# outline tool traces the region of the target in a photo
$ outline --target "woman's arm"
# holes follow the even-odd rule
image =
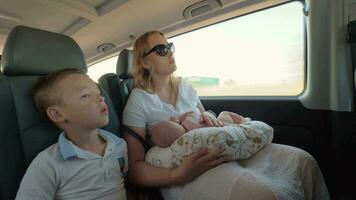
[[[226,161],[226,157],[222,155],[224,149],[220,148],[209,152],[208,149],[202,149],[197,152],[190,155],[184,158],[181,164],[178,168],[173,169],[159,168],[153,166],[145,162],[145,154],[144,147],[135,138],[128,134],[124,134],[124,136],[128,145],[129,169],[129,178],[131,182],[135,184],[140,186],[153,187],[159,187],[179,184],[184,183],[198,176],[202,173],[211,168],[225,161]],[[141,136],[145,139],[146,133],[146,128],[128,127],[135,131]]]
[[[168,185],[168,175],[169,169],[160,169],[153,166],[145,162],[145,153],[144,148],[138,140],[125,132],[124,137],[128,146],[129,168],[129,180],[133,183],[137,185],[144,186],[159,186]],[[129,127],[140,135],[144,138],[146,137],[146,128]]]
[[[205,112],[205,110],[204,106],[200,103],[199,102],[197,106],[198,108],[201,113],[201,114]]]

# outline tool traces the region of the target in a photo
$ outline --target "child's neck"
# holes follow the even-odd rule
[[[66,135],[75,145],[84,150],[92,152],[97,154],[103,156],[105,152],[106,142],[105,140],[100,137],[96,129],[93,130],[65,130],[66,134]]]

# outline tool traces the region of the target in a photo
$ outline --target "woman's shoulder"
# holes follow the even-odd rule
[[[190,83],[186,80],[185,80],[181,77],[179,77],[178,80],[178,87],[181,88],[182,91],[189,91],[194,90],[194,89]]]
[[[133,101],[137,102],[146,101],[150,99],[154,98],[152,94],[140,88],[134,88],[131,92],[129,98],[128,102],[129,101]]]
[[[138,88],[133,88],[130,94],[130,95],[141,94],[139,93],[144,93],[147,92],[142,89]]]
[[[177,77],[177,83],[178,87],[185,88],[190,86],[189,82],[188,82],[182,77]]]
[[[130,94],[130,96],[148,96],[152,95],[152,94],[140,88],[133,88]]]

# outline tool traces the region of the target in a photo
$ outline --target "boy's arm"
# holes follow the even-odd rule
[[[51,200],[55,199],[56,188],[56,175],[55,170],[49,159],[45,154],[41,154],[35,158],[30,165],[27,170],[21,182],[20,187],[17,193],[16,200],[32,200],[39,199],[44,200],[51,199]]]

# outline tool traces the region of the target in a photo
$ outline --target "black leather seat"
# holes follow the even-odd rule
[[[98,83],[103,89],[107,91],[114,104],[119,116],[120,122],[122,119],[122,114],[131,91],[134,87],[133,72],[133,51],[125,49],[120,52],[117,64],[117,70],[116,68],[117,73],[112,73],[106,74],[99,78]],[[151,145],[147,140],[143,138],[133,130],[127,127],[121,126],[121,131],[128,133],[137,139],[144,147],[147,152]]]
[[[5,76],[0,78],[0,145],[0,200],[14,199],[20,183],[28,165],[38,153],[57,141],[58,136],[61,131],[53,126],[40,115],[35,106],[30,93],[31,87],[38,77],[57,70],[71,67],[87,71],[87,66],[82,51],[75,41],[70,37],[54,33],[22,26],[18,26],[11,31],[6,42],[3,52],[1,70]],[[115,110],[107,94],[103,91],[104,96],[108,105],[110,113],[110,123],[103,128],[120,136],[119,131],[119,121]]]
[[[134,86],[134,83],[132,75],[133,73],[133,51],[125,49],[120,52],[117,63],[116,74],[112,73],[106,74],[99,78],[98,83],[103,89],[107,91],[112,100],[115,107],[118,113],[120,120],[122,119],[122,113],[125,106],[130,93]]]
[[[120,52],[118,59],[116,73],[110,73],[106,74],[99,78],[98,83],[103,89],[107,91],[113,102],[118,113],[121,122],[122,119],[122,113],[127,101],[131,91],[134,87],[133,72],[134,65],[133,62],[133,51],[125,49]],[[137,139],[145,148],[147,152],[151,145],[147,143],[145,139],[144,139],[132,130],[124,126],[120,126],[122,131],[126,132]],[[160,194],[158,189],[150,188],[148,194],[148,200],[164,200]],[[142,188],[138,188],[134,186],[129,184],[128,186],[130,191],[137,192],[141,192]]]
[[[353,86],[354,92],[354,108],[356,105],[356,68],[356,20],[349,22],[349,23],[347,27],[348,32],[347,37],[347,41],[350,43],[351,47],[351,52],[352,62],[353,68],[352,66],[353,71],[354,87]]]

